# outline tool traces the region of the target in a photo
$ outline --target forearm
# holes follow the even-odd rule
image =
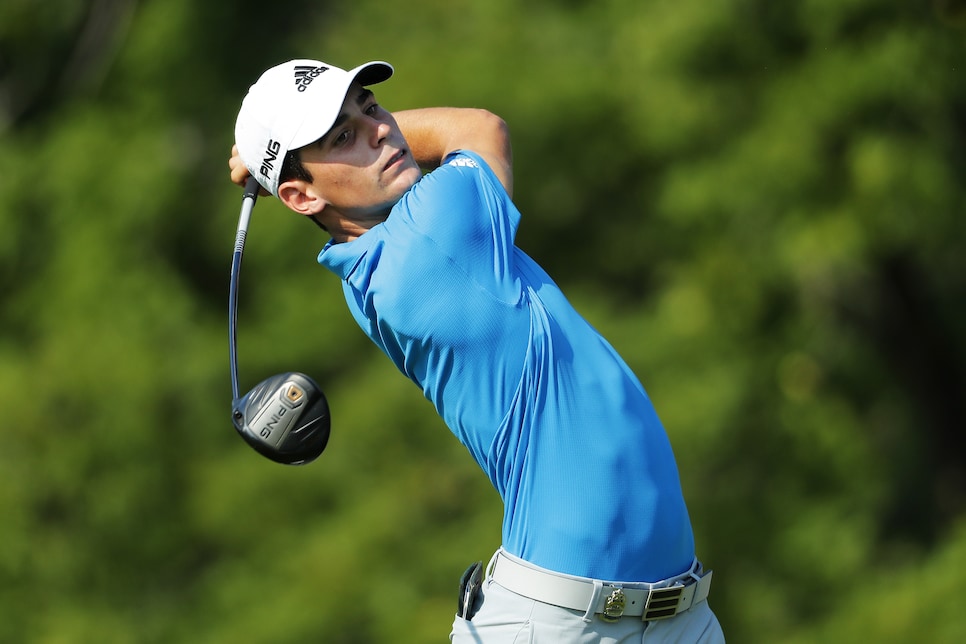
[[[394,116],[409,145],[410,150],[420,167],[430,170],[438,166],[447,155],[456,150],[469,150],[477,153],[486,161],[508,192],[512,194],[512,155],[508,129],[504,121],[489,111],[469,108],[433,107],[395,112]]]

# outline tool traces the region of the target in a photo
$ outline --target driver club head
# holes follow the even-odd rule
[[[275,462],[292,465],[306,464],[317,458],[326,447],[330,432],[330,414],[327,401],[320,387],[307,375],[295,371],[272,376],[262,381],[246,394],[233,402],[232,418],[235,428],[245,441],[259,453]]]

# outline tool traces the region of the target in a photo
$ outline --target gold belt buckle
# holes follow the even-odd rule
[[[621,588],[617,588],[606,598],[603,610],[600,616],[601,620],[611,623],[618,621],[623,615],[626,605],[626,596]]]

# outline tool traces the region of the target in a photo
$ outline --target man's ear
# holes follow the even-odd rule
[[[280,184],[278,191],[278,197],[288,208],[301,215],[310,216],[320,213],[325,207],[327,203],[314,186],[302,180],[291,180]]]

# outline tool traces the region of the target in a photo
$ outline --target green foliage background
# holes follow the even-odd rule
[[[334,411],[334,434],[324,457],[301,469],[262,460],[236,437],[230,423],[226,317],[228,268],[241,192],[227,182],[227,158],[239,101],[261,70],[290,57],[316,57],[349,67],[371,59],[389,59],[398,72],[378,93],[390,110],[437,104],[488,107],[508,120],[514,139],[518,204],[525,215],[518,242],[556,277],[578,307],[624,354],[650,391],[675,446],[703,560],[716,570],[712,604],[732,642],[966,641],[966,616],[957,606],[966,582],[966,257],[962,219],[966,202],[966,4],[960,0],[757,0],[441,1],[193,2],[186,0],[6,0],[0,7],[0,402],[4,421],[0,467],[0,641],[20,643],[322,642],[344,644],[447,641],[459,572],[499,546],[500,507],[495,493],[419,394],[362,336],[343,307],[338,282],[313,261],[324,240],[270,199],[258,203],[246,252],[239,341],[243,388],[284,369],[304,370],[322,382]]]

